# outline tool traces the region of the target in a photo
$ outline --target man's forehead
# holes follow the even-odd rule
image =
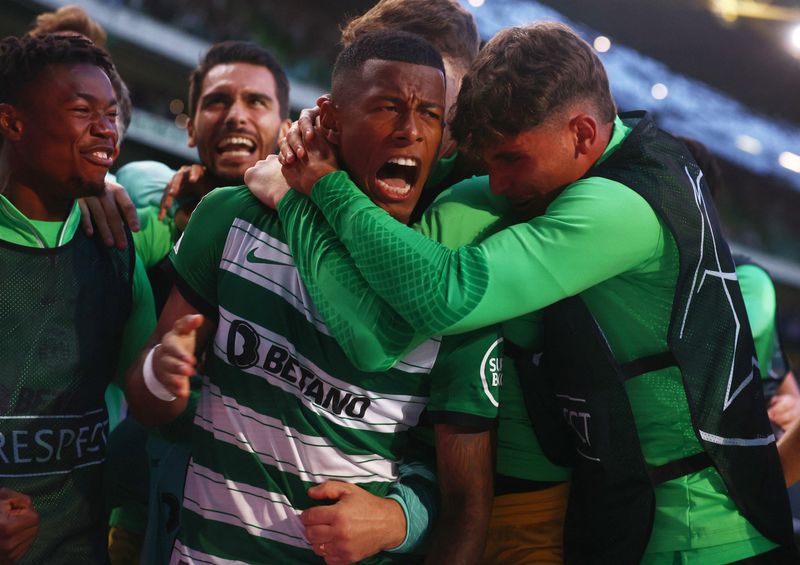
[[[245,62],[232,62],[215,65],[207,72],[203,80],[202,93],[221,90],[240,90],[262,93],[275,97],[276,83],[271,70],[264,66]]]
[[[114,91],[109,78],[103,69],[90,63],[58,63],[46,65],[33,81],[23,87],[29,96],[41,96],[47,98],[72,98],[79,97],[95,99],[107,99],[115,100]]]
[[[400,92],[414,91],[420,93],[436,102],[443,102],[445,86],[444,81],[444,73],[440,70],[431,66],[390,60],[376,59],[370,59],[365,62],[360,74],[360,79],[371,94],[379,90],[390,90]]]

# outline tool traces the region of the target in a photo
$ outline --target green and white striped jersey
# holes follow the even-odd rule
[[[191,461],[187,473],[181,530],[170,560],[174,563],[320,563],[305,539],[299,513],[316,503],[305,494],[309,487],[327,480],[346,480],[382,497],[398,476],[398,467],[408,448],[408,430],[417,425],[424,412],[429,422],[468,424],[487,430],[496,418],[502,374],[502,341],[496,328],[427,341],[385,373],[364,373],[355,368],[332,337],[300,280],[276,214],[259,204],[245,187],[217,189],[204,198],[171,255],[182,293],[199,310],[217,320],[217,331],[207,357],[204,384],[194,423]],[[402,555],[378,554],[365,563],[402,562]]]

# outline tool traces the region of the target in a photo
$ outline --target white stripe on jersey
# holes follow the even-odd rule
[[[169,563],[169,565],[251,565],[247,563],[237,560],[229,560],[202,552],[188,547],[182,544],[176,538],[173,548]]]
[[[428,397],[410,395],[382,394],[371,391],[331,376],[307,358],[297,353],[293,345],[288,339],[253,322],[247,321],[248,326],[258,334],[258,362],[249,367],[236,367],[236,369],[264,379],[272,385],[294,396],[309,410],[336,424],[347,428],[387,433],[397,433],[417,424],[420,416],[428,401]],[[369,406],[361,417],[353,417],[344,412],[334,410],[331,403],[319,405],[301,391],[300,385],[312,379],[308,373],[320,381],[327,395],[332,388],[340,391],[340,396],[349,394],[353,398],[369,398]],[[239,318],[220,306],[218,326],[214,343],[214,354],[228,365],[234,367],[227,353],[231,323]],[[299,365],[293,363],[288,380],[280,375],[269,372],[263,368],[264,361],[273,345],[289,352]],[[242,347],[237,342],[234,347]]]
[[[280,472],[295,475],[307,482],[322,482],[330,479],[348,482],[393,481],[397,479],[397,467],[395,463],[375,454],[349,455],[338,450],[333,442],[321,437],[307,435],[283,424],[280,420],[263,415],[237,403],[235,399],[222,395],[218,387],[210,383],[208,378],[204,376],[203,389],[193,424],[213,434],[215,439],[256,455],[264,464],[276,467]]]
[[[244,220],[238,218],[234,221],[227,237],[219,267],[278,295],[299,312],[319,331],[331,337],[330,332],[312,301],[298,273],[288,245],[266,233]],[[435,364],[440,345],[440,339],[435,338],[425,341],[395,364],[396,369],[412,373],[429,373]]]
[[[301,313],[319,331],[330,336],[329,331],[302,283],[287,245],[243,220],[236,217],[228,234],[220,263],[220,268],[235,274],[282,297],[287,303]]]
[[[299,517],[301,511],[293,508],[285,496],[249,485],[228,480],[222,475],[191,461],[187,470],[183,507],[201,516],[206,520],[220,522],[242,528],[251,535],[265,538],[284,544],[306,549],[311,548],[304,536],[304,527]]]

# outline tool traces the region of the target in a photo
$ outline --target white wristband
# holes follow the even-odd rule
[[[153,370],[153,355],[155,351],[162,344],[157,344],[148,352],[143,365],[143,378],[145,386],[151,394],[160,400],[170,402],[176,400],[177,397],[170,392],[156,377]]]

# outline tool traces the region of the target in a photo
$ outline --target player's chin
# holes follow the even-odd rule
[[[98,197],[104,195],[106,189],[105,182],[105,176],[98,178],[85,179],[81,186],[77,197]]]

